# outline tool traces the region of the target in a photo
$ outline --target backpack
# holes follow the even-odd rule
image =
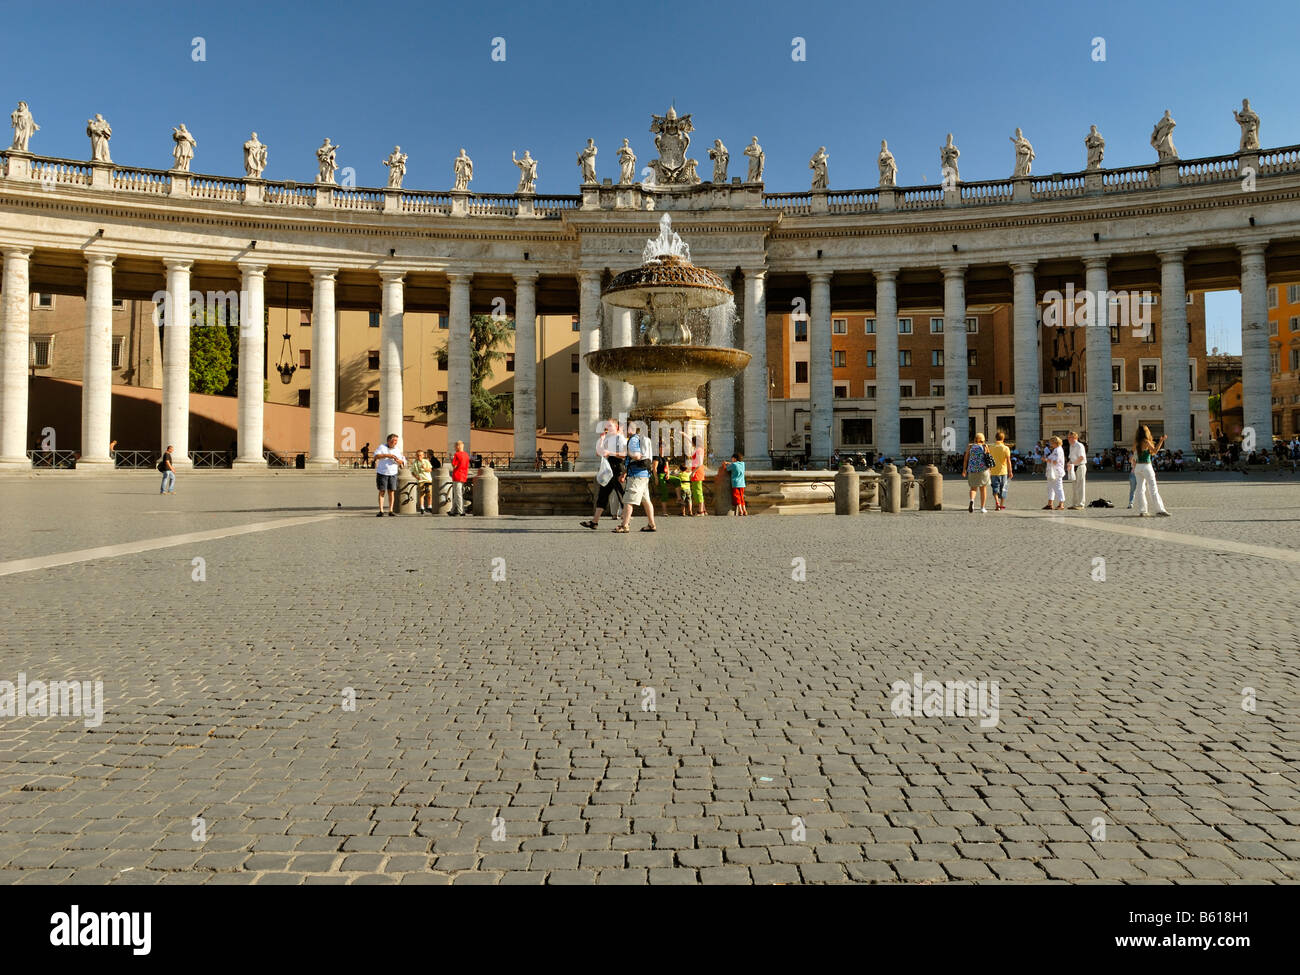
[[[159,473],[167,473],[167,459],[165,454],[160,460],[157,465],[157,469]]]

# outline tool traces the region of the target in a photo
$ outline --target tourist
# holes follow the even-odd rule
[[[534,464],[534,471],[542,471],[546,469],[546,463],[544,457],[543,450],[538,447]]]
[[[560,452],[560,470],[567,470],[569,450],[567,441],[562,444]]]
[[[1044,460],[1044,470],[1048,484],[1048,501],[1044,506],[1043,510],[1065,510],[1063,482],[1065,470],[1065,458],[1061,439],[1054,435],[1048,442],[1049,448]]]
[[[686,470],[684,464],[678,463],[675,471],[668,476],[668,481],[681,507],[681,515],[685,517],[691,515],[690,498],[690,472]]]
[[[1147,496],[1149,492],[1153,500],[1157,516],[1165,517],[1169,516],[1158,490],[1152,461],[1153,455],[1159,451],[1167,439],[1163,434],[1158,442],[1153,443],[1150,431],[1146,425],[1139,425],[1135,436],[1134,449],[1135,464],[1133,465],[1137,483],[1138,517],[1148,517],[1148,503]]]
[[[369,461],[370,447],[369,442],[366,442],[361,449],[360,453],[361,455],[361,461],[362,467],[369,468]]]
[[[158,470],[162,475],[160,494],[175,494],[175,469],[173,463],[173,445],[168,445],[158,464]]]
[[[649,524],[640,528],[640,532],[653,532],[657,530],[650,490],[650,449],[641,433],[634,433],[626,441],[626,465],[622,477],[624,488],[622,519],[620,525],[614,529],[614,533],[628,533],[633,509],[640,503],[643,507]]]
[[[378,496],[378,518],[385,515],[384,504],[386,496],[388,503],[387,514],[391,517],[396,516],[395,505],[399,468],[406,465],[405,457],[396,450],[398,434],[389,434],[385,442],[375,449],[374,455]]]
[[[967,477],[970,490],[970,500],[967,513],[973,513],[976,494],[978,490],[982,513],[986,513],[987,494],[991,479],[989,472],[993,465],[993,457],[985,446],[985,439],[983,433],[976,433],[974,439],[968,446],[962,460],[962,471]]]
[[[747,511],[745,501],[745,466],[741,452],[735,452],[729,462],[724,462],[723,467],[730,475],[730,481],[732,497],[732,510],[736,516],[747,516]]]
[[[995,502],[995,511],[1005,510],[1005,504],[1007,481],[1014,476],[1011,460],[1011,452],[1005,443],[1006,432],[998,430],[995,435],[995,443],[987,449],[993,460],[992,466],[989,470],[992,496]]]
[[[1070,431],[1067,435],[1068,446],[1067,469],[1071,475],[1071,502],[1069,506],[1070,510],[1082,510],[1086,503],[1086,489],[1087,457],[1086,445],[1079,441],[1076,431]]]
[[[411,466],[411,473],[416,478],[417,492],[417,514],[433,513],[433,491],[432,466],[425,458],[425,452],[417,449],[415,462]]]
[[[690,473],[690,493],[693,515],[699,516],[708,514],[705,508],[703,487],[705,454],[703,448],[699,443],[699,437],[694,435],[691,439],[692,450],[688,458],[686,466]]]
[[[451,459],[451,469],[452,509],[448,512],[448,516],[464,516],[464,492],[468,477],[470,462],[469,456],[464,449],[465,443],[459,440],[455,442],[455,450]]]
[[[620,507],[623,499],[623,484],[622,477],[627,449],[627,440],[621,432],[619,420],[612,418],[606,422],[604,433],[596,444],[596,455],[607,462],[610,473],[609,480],[601,485],[598,473],[597,482],[599,487],[592,519],[579,523],[585,528],[596,530],[602,512],[609,503],[610,495],[616,493]]]

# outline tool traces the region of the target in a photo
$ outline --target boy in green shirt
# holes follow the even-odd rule
[[[417,483],[417,514],[433,513],[432,499],[433,495],[432,466],[425,458],[424,451],[416,451],[416,460],[411,466],[411,472]]]

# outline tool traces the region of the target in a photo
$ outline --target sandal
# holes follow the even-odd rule
[[[613,529],[612,532],[615,533],[629,533],[631,529],[624,527],[620,526]]]
[[[641,532],[654,532],[658,530],[655,527],[645,526],[640,529]]]
[[[590,521],[584,521],[580,523],[581,527],[587,528],[592,530],[596,530],[598,526],[596,522]]]

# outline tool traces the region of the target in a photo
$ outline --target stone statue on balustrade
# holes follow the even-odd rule
[[[577,163],[581,170],[583,185],[598,183],[596,172],[596,157],[598,151],[593,139],[588,138],[586,147],[577,154]]]
[[[941,147],[941,171],[945,187],[950,182],[954,185],[959,179],[958,161],[960,156],[960,150],[955,146],[952,133],[948,133],[945,145]]]
[[[1172,137],[1173,131],[1176,125],[1169,110],[1166,110],[1163,116],[1155,125],[1150,139],[1150,144],[1157,152],[1159,162],[1178,160],[1178,155]]]
[[[16,109],[11,115],[11,123],[13,128],[14,136],[10,151],[29,152],[29,142],[33,134],[41,128],[36,124],[26,102],[20,100]]]
[[[469,183],[474,177],[473,163],[462,146],[454,162],[454,180],[453,191],[468,191]]]
[[[1260,116],[1252,110],[1248,99],[1243,99],[1242,110],[1233,112],[1234,118],[1241,127],[1241,134],[1239,152],[1256,151],[1260,149],[1259,133],[1260,123]]]
[[[636,155],[629,145],[629,141],[625,138],[616,155],[620,164],[620,185],[633,185],[636,180]]]
[[[755,135],[743,152],[748,159],[746,182],[751,183],[757,183],[762,182],[765,162],[765,154]]]
[[[1021,129],[1017,126],[1014,137],[1009,137],[1015,147],[1015,161],[1012,178],[1028,178],[1031,174],[1031,165],[1035,155],[1032,145],[1023,135]]]
[[[728,179],[729,153],[721,139],[716,139],[713,145],[708,151],[708,157],[713,160],[714,165],[712,181],[715,185],[725,184]]]
[[[395,146],[391,154],[383,161],[383,165],[388,167],[388,188],[401,189],[406,170],[407,154],[401,152],[400,146]]]
[[[824,146],[821,146],[810,160],[809,167],[813,172],[811,189],[815,191],[828,189],[828,171],[827,167],[828,157]]]
[[[886,140],[881,141],[881,150],[878,157],[879,175],[879,185],[882,189],[896,186],[897,168],[894,155],[889,151]]]
[[[91,162],[111,163],[109,143],[112,133],[111,127],[101,114],[96,114],[93,119],[88,120],[86,132],[91,141]]]
[[[196,141],[183,122],[173,129],[174,147],[173,151],[174,161],[174,171],[189,172],[196,145]]]
[[[537,161],[531,157],[530,152],[526,149],[523,158],[518,158],[512,149],[512,161],[521,171],[520,181],[515,193],[522,194],[534,194],[537,175]]]
[[[1101,170],[1105,147],[1105,141],[1098,131],[1096,125],[1091,125],[1089,134],[1085,138],[1085,144],[1087,155],[1086,170]]]
[[[327,136],[322,145],[316,152],[319,164],[318,183],[323,184],[334,184],[337,170],[336,153],[339,146],[331,144],[330,140]]]
[[[267,164],[267,147],[259,141],[256,131],[251,133],[251,138],[243,144],[246,177],[254,179],[261,179]]]

